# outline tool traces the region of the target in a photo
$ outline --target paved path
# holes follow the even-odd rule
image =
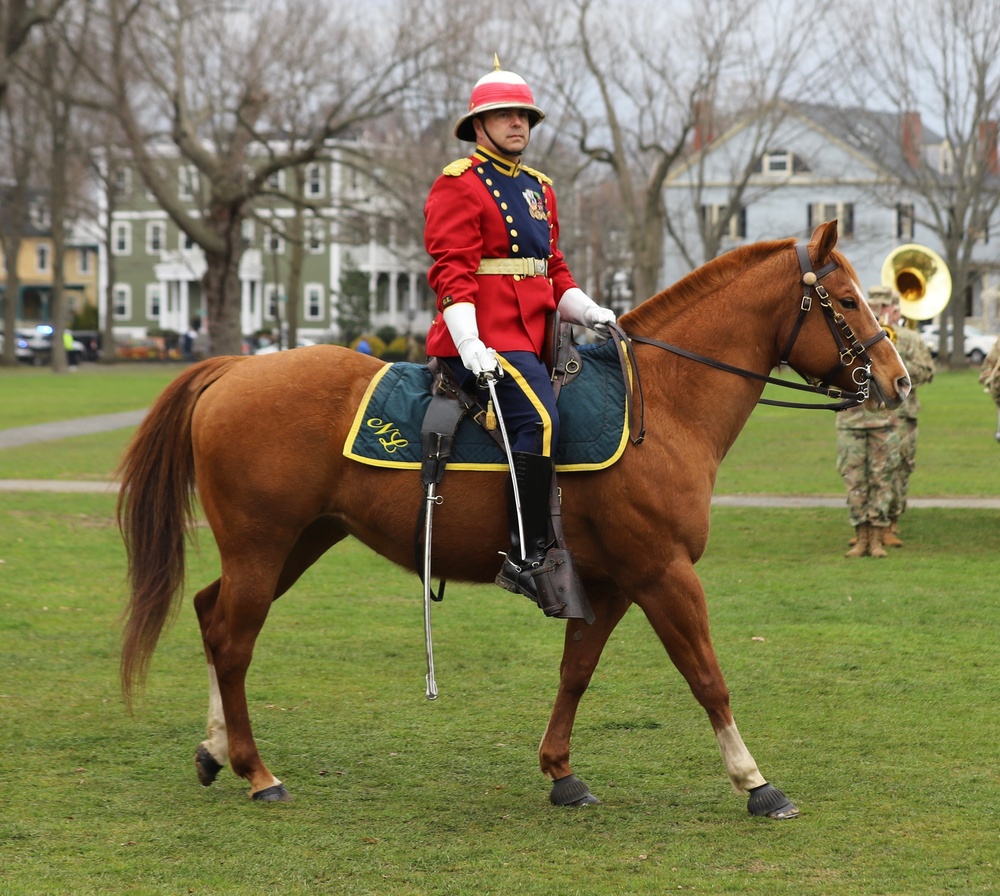
[[[145,410],[86,417],[0,431],[0,449],[106,431],[138,425],[146,414]],[[765,507],[788,508],[827,507],[846,508],[845,497],[758,495],[715,495],[712,501],[714,507]],[[113,493],[118,492],[117,482],[102,481],[36,480],[10,479],[0,481],[0,492]],[[929,498],[909,497],[908,506],[915,508],[1000,509],[1000,498]]]
[[[29,444],[103,432],[138,425],[146,414],[146,410],[139,410],[80,418],[11,429],[0,430],[0,449],[23,446]]]

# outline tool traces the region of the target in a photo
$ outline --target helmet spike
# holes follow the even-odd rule
[[[495,51],[494,56],[494,71],[500,71],[501,69],[500,61],[499,60],[498,55]]]

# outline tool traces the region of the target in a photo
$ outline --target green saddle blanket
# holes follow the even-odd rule
[[[611,340],[602,344],[578,346],[582,362],[581,372],[559,392],[558,404],[561,434],[556,454],[556,470],[565,471],[599,470],[611,465],[622,455],[628,440],[626,391],[616,347]],[[358,409],[343,450],[345,456],[365,464],[387,467],[421,469],[420,431],[431,396],[432,375],[426,365],[400,362],[387,365],[374,376]],[[502,448],[474,421],[465,415],[457,428],[449,469],[482,470],[508,470]]]

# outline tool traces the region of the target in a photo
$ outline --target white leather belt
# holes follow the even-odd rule
[[[548,260],[544,259],[515,257],[516,258],[486,258],[482,259],[475,274],[498,275],[517,275],[525,277],[547,276]]]

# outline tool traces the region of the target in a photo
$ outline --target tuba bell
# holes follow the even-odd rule
[[[950,300],[952,291],[952,279],[947,265],[939,255],[928,247],[917,244],[905,244],[892,251],[884,261],[881,271],[881,282],[900,294],[900,311],[903,317],[910,321],[926,320],[937,316],[947,305]]]

